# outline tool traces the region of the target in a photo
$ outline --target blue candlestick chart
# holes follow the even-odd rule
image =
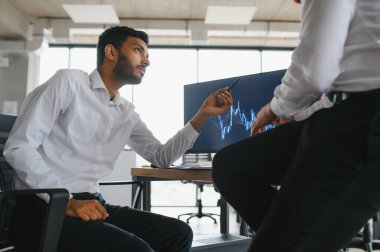
[[[246,132],[250,132],[252,123],[256,120],[256,115],[255,111],[251,108],[247,116],[245,111],[240,108],[240,103],[238,100],[236,108],[232,105],[228,114],[227,115],[219,116],[210,119],[210,121],[213,125],[217,127],[220,132],[220,140],[224,140],[229,133],[236,127],[243,127]],[[265,131],[275,127],[274,125],[270,124],[265,126],[263,130]]]

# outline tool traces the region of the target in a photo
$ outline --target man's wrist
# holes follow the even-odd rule
[[[199,133],[200,133],[200,128],[195,126],[195,124],[192,119],[191,121],[190,119],[190,123],[191,125],[194,129],[195,130]]]

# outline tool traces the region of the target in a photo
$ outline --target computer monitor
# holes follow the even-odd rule
[[[216,80],[192,84],[188,84],[184,86],[184,122],[186,123],[193,117],[208,95],[209,95],[217,89],[230,86],[237,78],[241,79],[231,91],[234,101],[229,112],[224,115],[210,118],[203,127],[200,135],[192,147],[185,153],[214,153],[223,147],[250,136],[250,127],[252,123],[256,118],[258,111],[272,99],[275,87],[280,84],[286,70],[275,71],[262,73],[223,79]],[[273,128],[270,124],[267,129]]]

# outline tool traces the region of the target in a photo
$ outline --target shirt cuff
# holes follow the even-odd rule
[[[284,111],[280,105],[277,97],[273,97],[271,101],[271,108],[272,112],[278,116],[279,117],[288,117],[286,116]]]
[[[194,128],[189,121],[184,127],[182,131],[183,131],[183,133],[186,138],[193,139],[198,137],[200,133],[196,130]]]

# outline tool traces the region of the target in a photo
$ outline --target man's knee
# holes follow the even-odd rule
[[[217,152],[213,158],[212,163],[212,175],[214,183],[218,180],[220,180],[218,179],[224,176],[222,175],[224,167],[223,166],[224,163],[223,156],[222,152]]]
[[[189,225],[182,221],[181,220],[173,219],[174,222],[175,220],[175,233],[179,236],[177,237],[181,237],[185,244],[186,243],[191,243],[193,239],[193,233],[191,228]]]
[[[193,233],[191,228],[189,225],[182,221],[174,218],[170,218],[167,222],[169,228],[169,224],[170,226],[170,231],[171,235],[167,236],[167,240],[168,241],[164,242],[167,251],[188,251],[190,250],[193,239]]]
[[[222,151],[216,153],[213,159],[212,164],[212,173],[211,173],[214,185],[219,192],[222,192],[224,187],[228,187],[230,179],[233,177],[233,172],[232,174],[228,171],[229,167],[226,166],[226,156],[223,151],[223,148]]]

